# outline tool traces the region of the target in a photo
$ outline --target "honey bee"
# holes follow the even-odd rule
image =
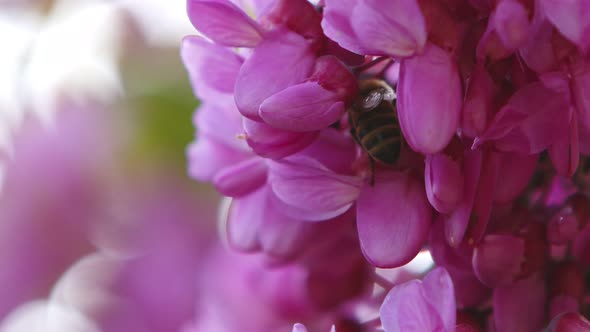
[[[395,91],[385,82],[380,80],[373,79],[361,81],[359,85],[359,94],[356,100],[348,110],[351,135],[368,155],[371,169],[371,186],[374,182],[374,163],[375,161],[388,165],[392,165],[396,163],[399,158],[403,138],[400,129],[399,123],[397,118],[395,102]]]

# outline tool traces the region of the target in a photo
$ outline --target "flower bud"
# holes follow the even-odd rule
[[[490,234],[486,236],[480,244],[475,248],[472,261],[475,274],[481,282],[490,287],[495,287],[508,284],[514,281],[520,272],[521,266],[525,256],[525,241],[521,238],[511,235]]]
[[[426,154],[433,154],[442,150],[450,141],[457,129],[461,111],[462,95],[460,79],[457,67],[450,55],[435,45],[428,45],[424,53],[402,61],[398,86],[398,98],[397,103],[400,126],[407,142],[413,150]]]
[[[441,213],[448,213],[455,209],[457,205],[463,196],[463,177],[459,164],[442,153],[426,156],[425,179],[426,193],[429,201],[436,210]]]

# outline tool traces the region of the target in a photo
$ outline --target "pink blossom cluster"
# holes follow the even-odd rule
[[[317,278],[309,307],[324,313],[345,312],[350,325],[335,325],[335,331],[540,331],[589,331],[586,275],[590,266],[590,164],[583,155],[590,152],[590,0],[326,0],[313,4],[305,0],[187,0],[188,16],[201,35],[184,38],[181,54],[195,92],[201,103],[194,119],[198,137],[188,148],[189,172],[197,180],[211,182],[221,194],[232,198],[222,228],[229,244],[238,251],[263,253],[270,269],[295,263]],[[383,280],[373,269],[401,269],[421,251],[429,251],[438,267],[419,281]],[[378,159],[365,138],[384,143],[386,134],[401,141],[393,164]],[[354,122],[351,111],[359,110],[369,117],[380,104],[391,108],[389,131],[376,131],[385,126],[381,117],[363,126]],[[378,319],[371,320],[354,309],[371,307]],[[374,283],[386,291],[376,295],[365,290]],[[368,82],[377,82],[386,88],[364,91]],[[306,331],[306,327],[298,323],[292,331]]]

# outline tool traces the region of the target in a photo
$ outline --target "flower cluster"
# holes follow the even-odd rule
[[[380,327],[387,331],[538,331],[547,325],[552,332],[590,326],[584,317],[585,273],[590,263],[590,179],[584,153],[590,153],[590,2],[583,0],[325,0],[315,4],[302,0],[246,1],[212,0],[188,0],[188,17],[201,35],[184,38],[181,54],[200,104],[195,116],[197,139],[188,149],[190,174],[196,179],[211,182],[221,194],[232,198],[223,221],[228,243],[237,250],[262,253],[269,259],[269,267],[298,265],[322,281],[309,295],[322,294],[324,306],[312,305],[326,312],[346,312],[353,325],[334,328],[338,331],[369,331]],[[429,251],[438,267],[422,280],[399,284],[368,271],[368,264],[380,268],[402,268],[424,249]],[[357,306],[380,307],[379,320],[369,320],[352,309],[349,299]],[[361,291],[374,282],[386,290],[376,295]],[[306,331],[299,323],[293,331]]]

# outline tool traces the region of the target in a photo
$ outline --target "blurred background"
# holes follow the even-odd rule
[[[179,45],[183,36],[195,33],[186,16],[184,0],[55,0],[0,0],[0,212],[0,331],[190,331],[200,292],[195,281],[199,276],[204,256],[215,246],[218,197],[210,186],[199,184],[186,176],[185,148],[194,137],[192,114],[197,105],[179,57]]]

